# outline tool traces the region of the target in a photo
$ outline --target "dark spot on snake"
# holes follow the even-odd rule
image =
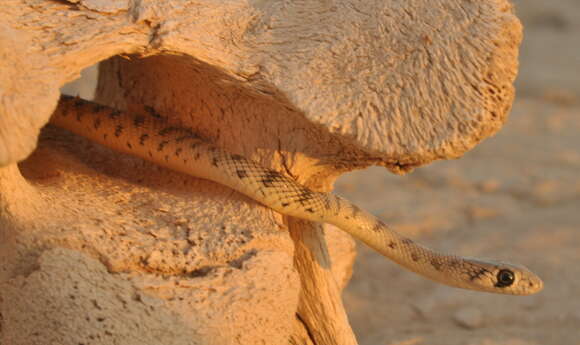
[[[265,175],[263,175],[260,181],[264,186],[268,187],[272,187],[272,183],[280,179],[281,175],[276,172],[272,171],[268,171]]]
[[[397,244],[393,241],[391,241],[388,245],[391,249],[395,249],[397,248]]]
[[[165,140],[161,142],[160,142],[157,148],[158,153],[159,152],[162,151],[165,145],[169,143],[169,141]]]
[[[91,106],[93,112],[96,113],[103,111],[105,108],[106,107],[102,105],[97,103],[92,103]]]
[[[460,261],[456,260],[453,260],[449,261],[449,266],[452,268],[459,268],[461,265]]]
[[[132,147],[132,146],[130,142],[127,142],[126,144],[129,149],[133,148]]]
[[[297,201],[300,202],[301,205],[305,205],[306,202],[313,199],[314,197],[314,193],[309,190],[305,189],[302,189],[299,196],[298,197]]]
[[[487,269],[483,268],[479,268],[478,270],[470,271],[468,273],[470,281],[472,281],[478,278],[488,272],[489,272]]]
[[[183,142],[184,140],[192,138],[193,139],[197,137],[191,134],[187,134],[189,135],[186,135],[176,138],[175,141],[177,143]]]
[[[186,158],[185,160],[184,158],[183,163],[186,164],[188,160]]]
[[[120,111],[116,110],[112,110],[109,115],[110,120],[111,119],[115,119],[117,118],[121,115]]]
[[[403,239],[401,242],[406,245],[412,244],[414,242],[410,239]]]
[[[246,171],[241,169],[236,170],[236,172],[237,175],[240,179],[248,177],[248,175]]]
[[[103,136],[103,140],[106,140],[108,136],[108,133],[104,133]]]
[[[197,141],[195,142],[193,142],[190,146],[191,149],[195,149],[197,147],[202,143]]]
[[[356,205],[352,205],[352,217],[356,218],[359,213],[361,213],[361,209],[357,206]]]
[[[199,152],[197,152],[194,157],[196,159],[194,160],[199,160],[201,155]]]
[[[304,210],[310,213],[315,213],[313,209],[311,208],[307,208]]]
[[[123,126],[121,125],[117,125],[114,135],[118,138],[121,134],[123,130]]]
[[[162,129],[158,132],[158,135],[163,136],[164,136],[172,132],[177,132],[183,129],[179,127],[166,127]]]
[[[84,112],[79,110],[79,111],[76,112],[77,116],[76,117],[77,121],[80,122],[82,118],[82,117],[84,114]]]
[[[133,123],[135,127],[139,127],[142,126],[145,121],[145,116],[141,115],[136,115],[134,118],[134,119]]]
[[[160,119],[163,117],[158,113],[156,111],[153,107],[149,106],[144,106],[144,108],[148,113],[151,116],[155,118]]]
[[[417,262],[419,259],[419,255],[415,253],[411,253],[411,259],[415,262]]]
[[[175,151],[175,156],[178,157],[182,151],[183,150],[181,147],[179,148]]]
[[[149,136],[148,134],[142,134],[140,137],[140,145],[144,145],[145,141],[146,140],[150,137]]]
[[[169,158],[169,155],[165,155],[165,157],[164,157],[166,162],[168,162]]]
[[[99,117],[95,118],[95,119],[93,123],[93,128],[96,130],[100,127],[101,123],[101,119],[102,118]]]
[[[287,207],[289,204],[290,203],[284,202],[280,204],[283,206],[281,207]]]
[[[149,149],[148,153],[149,157],[152,157],[153,156],[151,151]]]
[[[435,259],[431,259],[433,260],[430,260],[431,265],[438,271],[441,271],[441,268],[442,264],[438,261]]]
[[[244,160],[244,157],[238,154],[232,154],[231,157],[232,160],[237,161]]]
[[[218,162],[217,158],[213,158],[212,161],[212,163],[211,163],[214,167],[218,167]]]
[[[386,224],[380,220],[379,221],[378,219],[373,228],[373,231],[378,232],[383,228],[387,227],[386,226]]]

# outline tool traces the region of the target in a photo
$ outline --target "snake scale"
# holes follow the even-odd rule
[[[219,183],[229,187],[282,214],[307,220],[332,224],[362,241],[383,255],[406,268],[425,277],[450,286],[473,290],[516,295],[529,295],[542,290],[543,282],[537,275],[522,266],[489,260],[476,259],[436,252],[398,234],[374,216],[345,199],[333,194],[312,191],[293,180],[273,170],[265,168],[239,155],[229,153],[203,140],[190,129],[173,126],[153,109],[148,107],[140,114],[130,114],[95,103],[68,96],[62,96],[57,109],[51,119],[51,123],[118,151],[131,154],[180,172]]]

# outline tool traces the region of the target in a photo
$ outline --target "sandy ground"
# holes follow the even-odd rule
[[[539,294],[526,297],[504,296],[458,290],[432,283],[404,270],[361,245],[352,281],[344,293],[346,308],[361,345],[397,344],[402,345],[434,344],[497,345],[580,345],[580,189],[580,0],[545,1],[522,0],[516,2],[518,14],[525,26],[525,41],[522,48],[520,76],[517,83],[518,95],[510,118],[502,131],[457,161],[440,162],[403,177],[392,176],[381,169],[375,168],[345,176],[337,184],[337,191],[387,221],[398,230],[434,248],[470,256],[498,258],[527,265],[544,279],[545,289]]]

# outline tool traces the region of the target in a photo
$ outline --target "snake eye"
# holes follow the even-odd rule
[[[498,287],[507,287],[513,284],[515,280],[515,278],[514,273],[510,270],[507,269],[503,269],[498,272],[497,277],[497,282],[495,286]]]

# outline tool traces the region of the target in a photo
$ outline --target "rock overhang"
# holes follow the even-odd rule
[[[446,1],[430,4],[416,0],[403,3],[335,1],[331,3],[232,2],[218,6],[210,3],[186,4],[181,8],[152,3],[112,13],[99,13],[97,8],[79,6],[79,14],[66,16],[50,30],[54,46],[60,42],[57,33],[71,27],[86,28],[85,12],[91,13],[91,20],[104,22],[99,31],[93,29],[69,42],[71,48],[61,52],[62,57],[87,51],[80,64],[63,64],[53,60],[37,59],[32,65],[44,64],[45,74],[54,74],[54,85],[63,84],[89,63],[95,63],[107,56],[136,53],[145,56],[170,53],[189,57],[222,73],[242,89],[290,109],[340,143],[347,156],[336,160],[346,170],[345,161],[351,162],[351,170],[372,164],[383,165],[398,173],[437,159],[456,158],[499,129],[505,120],[514,96],[513,82],[517,68],[517,52],[521,37],[521,26],[507,1],[496,1],[491,3]],[[2,152],[4,163],[24,158],[34,145],[22,145],[16,152]],[[49,115],[37,111],[33,114],[19,106],[24,116],[36,117],[35,123],[47,122]],[[38,85],[43,89],[38,98],[54,105],[56,92],[46,92],[46,85]],[[16,137],[27,136],[11,143],[35,140],[37,132],[8,134]],[[198,11],[199,21],[181,21],[190,9]],[[34,50],[35,42],[49,32],[41,30],[32,38],[29,56]],[[40,70],[39,66],[31,66],[31,70]],[[120,44],[114,37],[123,38]]]

